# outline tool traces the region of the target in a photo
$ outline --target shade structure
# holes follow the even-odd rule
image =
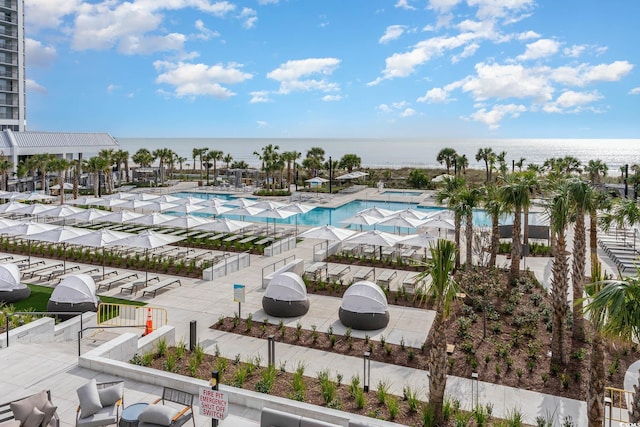
[[[57,285],[51,295],[47,305],[47,310],[51,312],[76,312],[79,314],[88,311],[96,311],[100,300],[96,294],[96,286],[92,277],[85,274],[75,274],[64,279],[61,283]],[[73,317],[73,315],[60,315],[62,319]]]
[[[169,221],[173,220],[175,218],[174,216],[158,213],[144,214],[146,215],[137,216],[131,219],[126,221],[128,223],[153,226],[162,225]]]
[[[237,207],[227,212],[226,211],[226,215],[233,215],[240,216],[244,221],[244,217],[249,216],[254,216],[264,210],[265,209],[255,208],[252,206],[246,206],[244,207]]]
[[[106,215],[99,220],[102,222],[106,222],[121,223],[130,222],[135,219],[144,216],[144,214],[130,211],[126,210],[121,210],[123,211],[113,212]]]
[[[215,216],[221,215],[229,212],[232,208],[221,205],[217,206],[211,205],[212,206],[204,205],[199,205],[203,207],[203,208],[197,211],[198,214],[207,214]]]
[[[360,229],[362,230],[362,226],[367,225],[365,226],[370,226],[378,224],[382,219],[380,218],[360,213],[356,214],[339,222],[341,223],[348,224],[360,225]]]
[[[65,201],[66,204],[77,205],[87,205],[87,206],[91,205],[96,202],[97,202],[103,199],[97,197],[91,196],[84,196],[76,199],[69,200]]]
[[[0,303],[10,304],[28,298],[30,294],[30,289],[25,285],[20,283],[20,272],[18,267],[14,264],[6,263],[8,264],[0,264]]]
[[[348,180],[360,178],[368,175],[368,173],[360,171],[354,171],[349,173],[336,177],[336,179],[341,180]]]
[[[189,204],[192,205],[198,205],[204,202],[205,200],[206,199],[195,197],[180,197],[179,200],[175,200],[171,202],[174,203],[181,205]]]
[[[67,242],[71,244],[94,247],[103,249],[102,275],[104,279],[105,269],[105,248],[108,246],[112,246],[114,242],[131,236],[135,236],[135,234],[115,231],[104,229],[99,229],[91,232],[87,234],[70,239]]]
[[[328,182],[330,180],[319,177],[315,177],[310,179],[305,180],[305,182],[313,184],[320,184]]]
[[[110,195],[104,196],[103,199],[115,199],[126,200],[130,199],[135,198],[135,197],[137,193],[125,192],[117,192]]]
[[[454,179],[455,178],[453,175],[447,174],[443,174],[433,178],[431,181],[434,182],[438,183],[443,182],[446,180]]]
[[[91,231],[83,228],[65,226],[61,226],[44,232],[34,234],[30,237],[35,241],[42,241],[54,243],[62,243],[64,255],[63,262],[63,274],[66,273],[66,249],[67,241],[76,237],[91,233]]]
[[[57,205],[42,213],[41,216],[52,218],[64,218],[67,216],[80,212],[84,211],[84,209],[72,206],[64,205]]]
[[[260,217],[269,219],[270,218],[274,220],[274,235],[276,232],[276,219],[285,219],[289,217],[298,214],[293,212],[284,210],[280,208],[269,208],[257,213],[254,217]],[[268,224],[267,229],[268,231]]]
[[[230,206],[241,207],[246,207],[251,206],[257,203],[257,201],[252,199],[242,198],[235,198],[237,199],[230,200],[226,202],[226,205]]]
[[[415,209],[409,207],[405,209],[396,211],[391,215],[389,216],[391,216],[416,219],[420,220],[424,219],[428,217],[428,213]]]
[[[269,200],[261,200],[250,206],[257,208],[266,209],[277,209],[282,207],[285,206],[285,203]]]
[[[393,234],[384,232],[377,230],[369,230],[371,231],[362,232],[355,235],[346,240],[346,242],[360,244],[376,246],[380,248],[380,258],[382,258],[382,247],[393,247],[400,238],[400,237]]]
[[[243,229],[249,227],[254,224],[250,222],[233,220],[226,218],[218,218],[220,219],[213,220],[201,225],[194,227],[194,229],[206,231],[210,231],[224,233],[232,233]]]
[[[36,203],[33,204],[29,204],[25,205],[19,209],[12,211],[15,213],[30,215],[36,216],[41,215],[47,211],[56,207],[52,205],[47,205]]]
[[[94,208],[90,208],[85,210],[84,209],[80,212],[69,215],[64,220],[71,219],[87,222],[91,222],[96,220],[100,220],[104,217],[110,214],[109,212],[103,210],[99,210]]]
[[[15,201],[11,201],[0,205],[0,213],[9,213],[18,211],[23,208],[29,205]]]
[[[184,216],[175,216],[169,221],[168,221],[162,225],[165,226],[184,228],[187,230],[196,226],[205,224],[210,221],[208,219],[191,215],[186,215]]]
[[[139,200],[133,199],[129,199],[125,200],[113,200],[116,201],[120,201],[121,203],[114,206],[123,209],[131,209],[135,211],[137,209],[142,209],[152,204],[152,202],[150,201]]]
[[[406,217],[393,215],[389,217],[381,220],[380,219],[379,225],[384,226],[390,226],[394,227],[411,229],[415,229],[421,226],[425,222],[422,220],[408,216]]]
[[[178,213],[189,214],[200,211],[201,210],[205,208],[204,206],[196,204],[178,204],[173,208],[169,209],[168,212]]]
[[[321,240],[339,241],[343,241],[352,236],[357,232],[329,225],[315,227],[298,234],[298,237],[303,238],[313,238]]]
[[[112,242],[114,245],[118,245],[132,247],[141,248],[145,250],[145,256],[148,265],[148,250],[174,243],[184,239],[186,237],[163,234],[148,230],[141,233],[132,235],[120,240]],[[148,269],[145,269],[145,286],[148,281]]]
[[[310,303],[307,294],[306,285],[300,276],[292,272],[285,272],[274,277],[269,283],[262,300],[262,305],[264,310],[268,315],[276,317],[293,317],[302,315],[308,312]]]
[[[384,328],[388,325],[389,319],[388,305],[386,297],[381,288],[374,283],[367,281],[360,281],[351,285],[344,294],[339,311],[339,317],[341,322],[345,326],[360,330],[372,330]]]
[[[24,197],[18,197],[17,200],[28,201],[32,202],[33,201],[48,201],[55,200],[58,198],[55,196],[51,196],[41,193],[34,192],[30,193],[26,193]]]
[[[430,217],[425,220],[425,222],[420,226],[426,228],[435,228],[449,230],[455,230],[455,226],[453,222],[447,219],[443,219],[436,217]]]
[[[169,195],[162,195],[155,199],[153,199],[154,202],[171,203],[175,203],[183,198]]]
[[[228,200],[223,199],[216,197],[211,197],[213,198],[205,199],[200,203],[199,204],[206,207],[219,207],[227,204]]]
[[[90,205],[93,206],[100,206],[110,208],[122,205],[127,201],[126,199],[106,198],[99,198],[99,199],[91,202]]]
[[[379,218],[385,218],[394,214],[396,211],[381,208],[377,207],[372,207],[360,211],[357,213]]]
[[[291,203],[284,206],[281,209],[297,213],[299,214],[303,214],[315,209],[315,206],[303,204],[295,202],[296,203]],[[298,218],[296,215],[295,220],[296,234],[298,231]]]
[[[398,241],[395,245],[402,245],[423,248],[424,250],[424,254],[425,260],[427,257],[427,249],[432,247],[437,241],[439,238],[426,232],[424,232],[417,234],[412,234],[405,236]]]
[[[130,200],[149,201],[153,201],[157,200],[160,196],[155,194],[145,193],[133,193],[133,196],[127,196],[126,198]]]
[[[30,222],[23,222],[0,228],[0,234],[6,234],[19,236],[28,240],[28,264],[30,268],[31,242],[31,235],[60,227],[61,226],[50,224],[33,222],[29,221]]]
[[[163,212],[169,210],[173,210],[181,205],[175,204],[177,203],[164,202],[156,200],[148,200],[150,203],[142,208],[143,211],[152,212]]]

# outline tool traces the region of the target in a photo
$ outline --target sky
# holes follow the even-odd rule
[[[25,0],[27,99],[27,129],[40,131],[107,132],[117,137],[359,138],[640,138],[640,50],[636,46],[640,36],[640,0],[208,0]]]

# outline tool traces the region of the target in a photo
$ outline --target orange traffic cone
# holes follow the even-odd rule
[[[153,323],[151,310],[149,307],[147,311],[147,316],[145,330],[143,336],[145,336],[153,332]]]

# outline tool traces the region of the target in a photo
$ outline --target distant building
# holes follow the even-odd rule
[[[16,131],[25,131],[26,122],[25,62],[24,4],[24,0],[0,0],[0,130],[9,129]]]

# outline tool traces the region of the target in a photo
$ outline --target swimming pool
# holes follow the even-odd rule
[[[333,225],[339,227],[345,227],[347,224],[341,222],[362,210],[373,207],[377,207],[390,210],[401,210],[409,208],[413,208],[427,213],[444,210],[447,208],[437,207],[427,207],[419,206],[415,203],[356,200],[355,200],[336,208],[318,207],[304,214],[302,214],[276,221],[280,224],[296,224],[296,216],[297,218],[297,224],[303,226],[312,226]],[[490,217],[482,210],[476,210],[474,213],[474,226],[490,226],[491,222]],[[218,194],[181,192],[173,195],[180,197],[194,197],[207,199],[222,196]],[[267,222],[266,218],[251,217],[250,221],[259,222]],[[377,229],[392,232],[394,227],[376,226]],[[233,219],[242,219],[242,218],[232,215],[221,215]],[[225,194],[223,199],[229,200],[235,198]],[[371,229],[374,227],[369,227],[363,226],[363,229]],[[273,219],[269,219],[268,223],[273,223]]]

